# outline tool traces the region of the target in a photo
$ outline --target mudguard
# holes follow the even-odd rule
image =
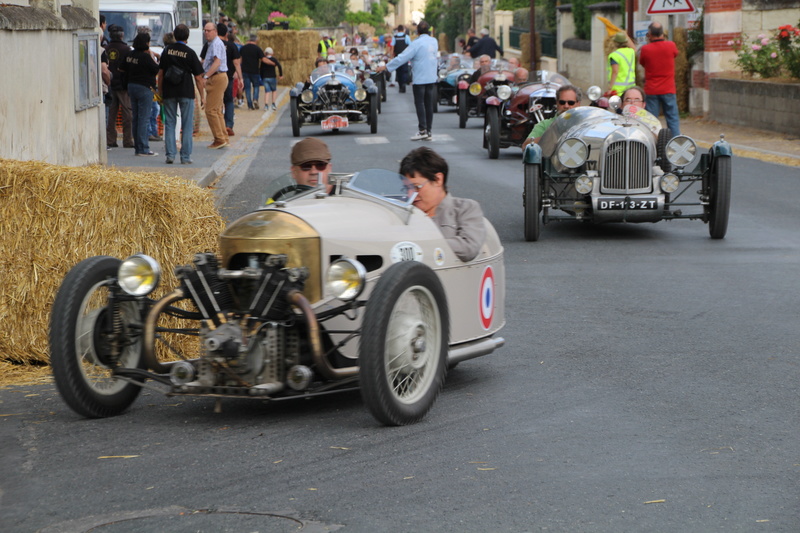
[[[488,106],[499,106],[503,103],[502,102],[499,97],[495,96],[490,96],[490,97],[486,99],[485,104]]]
[[[525,148],[523,155],[523,164],[542,164],[542,149],[538,144],[534,143],[529,143]]]
[[[711,147],[711,151],[715,157],[720,156],[733,156],[731,145],[726,141],[721,139],[721,140],[715,142]]]
[[[469,84],[467,80],[459,80],[458,83],[457,88],[460,89],[466,90],[469,88]]]

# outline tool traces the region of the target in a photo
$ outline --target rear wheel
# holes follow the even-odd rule
[[[727,155],[715,156],[712,166],[709,182],[709,200],[708,213],[709,231],[711,239],[722,239],[726,236],[729,215],[731,186],[731,157]]]
[[[106,256],[96,256],[78,263],[66,276],[56,296],[51,313],[50,334],[50,359],[56,385],[65,402],[77,413],[90,418],[106,417],[120,414],[132,404],[141,391],[140,386],[113,375],[114,368],[140,368],[142,360],[141,326],[142,322],[138,304],[132,301],[116,301],[113,306],[109,305],[110,286],[116,276],[121,260]]]
[[[294,137],[300,137],[300,128],[299,113],[298,100],[295,96],[290,99],[290,112],[291,118],[292,132]]]
[[[387,425],[404,425],[418,421],[430,410],[445,380],[449,335],[449,321],[447,304],[443,288],[436,274],[424,264],[414,261],[395,263],[381,276],[365,308],[359,351],[360,380],[362,395],[369,410],[377,420]]]
[[[370,133],[374,134],[377,133],[378,121],[378,107],[379,95],[371,95],[369,105],[369,115]]]
[[[491,159],[496,159],[499,157],[500,141],[500,126],[499,109],[495,107],[490,107],[487,111],[485,126],[485,132],[486,144],[488,151],[488,157]]]
[[[524,189],[523,194],[524,216],[524,230],[525,240],[530,242],[534,241],[538,241],[540,233],[541,189],[541,168],[539,164],[524,164]]]
[[[468,94],[467,90],[458,90],[458,97],[457,101],[458,105],[459,127],[463,129],[466,127],[468,111]]]

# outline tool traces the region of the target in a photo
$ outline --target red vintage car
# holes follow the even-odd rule
[[[486,98],[495,95],[498,87],[510,85],[514,83],[514,75],[512,69],[505,60],[492,60],[491,66],[485,71],[481,73],[475,72],[471,79],[462,79],[458,81],[457,100],[457,107],[459,119],[459,128],[465,128],[469,117],[484,117],[486,108],[485,103]]]

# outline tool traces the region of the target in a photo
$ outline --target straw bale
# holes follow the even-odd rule
[[[195,252],[216,251],[218,235],[226,226],[214,204],[213,194],[184,179],[157,173],[137,173],[114,170],[99,166],[78,168],[0,159],[0,267],[4,282],[0,288],[0,323],[4,324],[5,334],[0,336],[0,361],[20,363],[48,362],[48,331],[50,310],[57,291],[67,271],[83,259],[100,254],[123,258],[137,252],[143,252],[155,258],[163,267],[162,284],[155,296],[163,295],[177,285],[172,270],[175,266],[190,263]]]
[[[314,67],[314,63],[317,56],[317,46],[320,40],[319,33],[314,31],[274,30],[259,30],[258,35],[258,43],[261,48],[272,47],[274,54],[283,67],[284,77],[278,82],[282,85],[292,86],[299,82],[305,81]]]

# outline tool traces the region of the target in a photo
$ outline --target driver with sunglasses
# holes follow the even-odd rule
[[[324,142],[316,138],[310,137],[297,142],[293,147],[291,153],[291,173],[293,178],[298,185],[309,187],[315,187],[320,183],[325,184],[326,192],[330,193],[332,186],[328,181],[328,176],[332,169],[330,149]]]
[[[581,105],[582,94],[580,89],[572,85],[563,85],[556,90],[556,116],[537,123],[534,127],[522,146],[523,151],[530,142],[538,143],[543,134],[556,118],[563,113],[568,110]]]

